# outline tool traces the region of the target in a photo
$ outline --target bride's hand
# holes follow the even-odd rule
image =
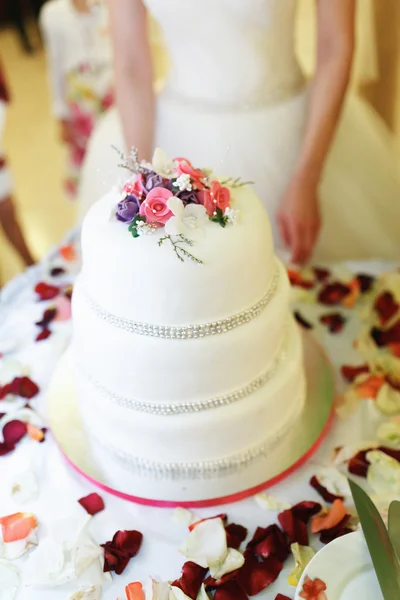
[[[313,182],[309,181],[305,178],[299,178],[295,177],[290,184],[285,193],[281,201],[277,216],[279,229],[283,240],[286,246],[290,249],[291,255],[291,260],[293,263],[302,264],[306,263],[310,258],[318,236],[320,228],[320,217],[317,187]]]

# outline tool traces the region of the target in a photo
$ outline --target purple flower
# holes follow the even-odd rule
[[[165,185],[164,178],[160,175],[156,173],[153,171],[148,171],[148,172],[144,174],[144,181],[143,186],[145,194],[146,193],[150,192],[153,188],[158,187],[165,187]]]
[[[140,207],[140,204],[138,198],[132,194],[125,197],[118,205],[116,213],[116,218],[120,221],[126,223],[131,223],[138,212]]]
[[[198,196],[197,191],[193,190],[191,191],[185,190],[184,190],[177,193],[176,196],[180,198],[185,204],[200,204]]]

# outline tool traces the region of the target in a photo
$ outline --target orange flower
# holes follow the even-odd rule
[[[0,523],[4,543],[19,541],[27,538],[31,531],[38,526],[36,517],[30,513],[17,513],[1,518],[0,519]]]
[[[320,579],[311,580],[308,576],[306,578],[303,585],[302,592],[300,593],[300,597],[306,600],[328,600],[325,591],[327,588],[326,584]]]
[[[356,386],[356,390],[357,394],[360,399],[375,399],[385,381],[383,377],[376,375],[372,375]]]
[[[339,498],[333,502],[332,508],[326,513],[321,513],[317,515],[312,518],[311,529],[312,533],[317,533],[321,531],[329,530],[338,525],[345,518],[347,514],[347,510],[343,503]]]

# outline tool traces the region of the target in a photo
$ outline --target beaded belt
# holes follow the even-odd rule
[[[140,335],[170,339],[189,339],[206,337],[227,332],[251,321],[255,318],[260,315],[276,292],[279,280],[279,271],[276,269],[269,288],[263,297],[254,305],[245,311],[218,321],[197,325],[176,326],[156,325],[140,322],[113,315],[102,308],[85,293],[84,296],[90,308],[95,315],[104,321],[113,326],[126,331]]]

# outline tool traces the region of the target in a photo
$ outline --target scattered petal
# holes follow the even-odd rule
[[[55,585],[59,574],[61,573],[65,565],[65,559],[62,545],[50,538],[46,538],[39,543],[38,549],[29,556],[27,568],[27,585],[39,585],[50,584]]]
[[[400,450],[400,418],[394,418],[381,424],[377,431],[377,436],[380,442],[387,446],[395,449]]]
[[[323,544],[327,544],[341,536],[345,535],[354,531],[353,527],[350,527],[351,516],[347,515],[339,524],[332,528],[327,530],[322,531],[320,535],[320,540]]]
[[[308,546],[301,546],[296,543],[291,545],[291,549],[293,556],[295,560],[295,566],[288,578],[288,583],[293,586],[297,586],[306,567],[314,556],[315,554],[314,549]]]
[[[328,327],[329,332],[334,334],[341,332],[346,322],[345,317],[339,313],[331,313],[320,316],[320,322]]]
[[[191,531],[200,524],[206,521],[217,519],[221,519],[225,525],[226,521],[227,523],[227,516],[224,512],[224,514],[221,514],[206,518],[205,519],[197,520],[189,526],[189,531]]]
[[[284,595],[280,594],[278,594],[275,599],[276,600],[291,600],[290,598]]]
[[[331,274],[329,270],[330,269],[318,267],[313,267],[312,269],[316,278],[318,282],[323,282],[330,277]]]
[[[72,553],[71,553],[74,557],[74,567],[77,577],[79,577],[94,563],[103,557],[103,553],[99,545],[89,535],[84,532],[78,539]]]
[[[333,494],[326,489],[320,482],[316,476],[312,476],[310,480],[310,486],[314,488],[317,492],[326,502],[331,503],[338,499],[342,500],[345,498],[342,496],[340,496]]]
[[[232,548],[238,550],[243,541],[246,539],[248,532],[247,528],[237,524],[233,523],[226,526],[225,528],[227,539],[227,544],[228,548]]]
[[[349,382],[352,383],[359,375],[364,374],[368,374],[370,370],[368,365],[364,365],[356,366],[341,366],[341,372],[342,376]]]
[[[342,301],[342,305],[349,309],[353,309],[358,300],[360,296],[360,284],[357,278],[349,282],[348,286],[349,286],[350,291],[348,295],[344,297]]]
[[[12,446],[16,445],[27,433],[27,426],[24,422],[17,420],[13,420],[8,422],[4,425],[2,433],[4,442],[6,444]]]
[[[370,332],[371,336],[375,342],[378,347],[388,346],[390,344],[394,344],[400,343],[400,319],[390,328],[385,330],[377,327],[373,327]]]
[[[205,568],[214,565],[219,564],[225,559],[228,550],[225,530],[223,522],[221,518],[213,518],[201,522],[196,525],[181,548],[180,553],[197,564]]]
[[[52,333],[50,329],[46,328],[47,329],[42,329],[35,339],[36,342],[44,341],[50,337]]]
[[[14,600],[17,594],[20,584],[20,577],[19,570],[15,566],[4,560],[0,560],[0,594],[2,600]]]
[[[291,508],[279,514],[278,517],[279,522],[286,533],[289,539],[290,544],[297,542],[301,545],[306,546],[308,545],[308,533],[307,526],[306,522],[295,516]]]
[[[272,556],[261,562],[259,562],[255,556],[248,554],[246,557],[244,564],[237,575],[236,580],[245,593],[250,596],[257,595],[275,581],[278,577],[283,567],[282,562]],[[223,586],[216,591],[222,590],[224,586]],[[226,585],[229,585],[229,581]]]
[[[325,285],[318,295],[318,302],[322,304],[329,305],[336,305],[341,304],[346,297],[350,294],[350,287],[342,283],[338,282],[333,282]]]
[[[385,291],[378,296],[375,301],[374,306],[374,310],[378,315],[380,322],[381,326],[384,326],[396,315],[400,308],[399,304],[396,301],[392,293],[388,291]]]
[[[79,500],[78,499],[79,504],[84,508],[89,515],[93,516],[98,513],[102,511],[105,507],[104,502],[98,493],[93,493]]]
[[[38,525],[35,515],[28,513],[17,513],[0,518],[0,523],[3,541],[4,543],[8,543],[26,539],[34,528],[35,529]]]
[[[181,578],[172,583],[173,586],[178,588],[182,590],[185,594],[191,598],[196,598],[208,569],[202,567],[195,563],[190,561],[191,562],[187,562],[183,565]]]
[[[39,488],[36,476],[33,471],[26,471],[18,476],[14,481],[12,485],[11,495],[16,504],[21,505],[34,501],[38,497],[39,493]]]
[[[61,267],[53,267],[50,271],[50,276],[55,278],[63,275],[66,273],[65,269]]]
[[[281,511],[289,509],[291,506],[289,503],[276,497],[262,493],[255,496],[254,495],[254,499],[258,505],[262,508],[266,510],[275,511]]]
[[[198,520],[193,512],[189,510],[179,507],[174,510],[172,517],[175,522],[183,525],[189,528],[194,523],[198,522]]]
[[[400,495],[400,463],[394,458],[379,450],[375,450],[368,452],[367,459],[370,464],[368,471],[367,479],[369,484],[376,494],[386,494],[391,493],[394,495]]]
[[[122,574],[129,562],[131,558],[135,557],[139,551],[142,543],[143,537],[141,533],[137,531],[117,531],[111,542],[107,542],[101,546],[104,548],[104,572],[114,571],[118,575]]]
[[[96,585],[86,588],[80,588],[79,590],[68,597],[68,600],[100,600],[102,593],[102,589],[100,585]]]
[[[296,518],[298,518],[307,524],[312,517],[320,512],[322,508],[320,503],[315,502],[311,501],[304,501],[292,506],[291,510]]]
[[[168,582],[160,582],[150,578],[146,586],[145,594],[146,600],[170,600],[170,592],[171,588]]]
[[[131,583],[126,586],[125,589],[127,600],[145,600],[145,596],[142,585],[141,583],[135,582],[136,583]]]
[[[369,292],[372,287],[375,281],[375,277],[365,274],[358,274],[357,277],[360,287],[360,292],[363,294]]]
[[[59,295],[55,300],[56,314],[55,321],[66,321],[71,319],[71,300],[67,297],[63,295]]]
[[[27,427],[27,433],[30,438],[35,441],[40,443],[44,441],[45,439],[45,429],[41,428],[38,427],[28,422]]]
[[[400,413],[400,391],[388,383],[384,383],[380,388],[377,394],[376,399],[376,408],[384,414],[390,416],[395,415]]]
[[[294,314],[294,316],[298,324],[305,329],[309,330],[312,329],[313,329],[313,324],[308,321],[303,317],[299,311],[295,311]]]
[[[54,320],[57,314],[57,311],[55,307],[53,307],[45,310],[42,318],[40,321],[36,322],[36,326],[40,327],[42,329],[47,329],[49,324]]]
[[[169,600],[193,600],[185,594],[181,589],[177,587],[171,586],[171,592],[169,598]]]
[[[299,271],[292,269],[288,269],[288,275],[291,286],[298,287],[308,290],[313,289],[315,285],[314,281],[310,279],[304,279],[302,275]]]
[[[248,596],[242,588],[236,581],[233,580],[226,583],[222,586],[217,589],[213,600],[248,600]]]
[[[226,556],[223,561],[217,564],[210,565],[210,576],[216,580],[219,580],[227,574],[236,571],[242,567],[245,561],[243,554],[233,548],[229,548]]]
[[[35,286],[34,290],[39,296],[39,301],[51,300],[55,298],[59,294],[60,290],[57,286],[50,285],[44,282],[40,282]]]
[[[335,500],[331,508],[327,512],[323,512],[313,517],[311,523],[311,529],[312,533],[316,533],[327,530],[331,529],[339,524],[345,518],[347,514],[347,510],[342,501],[343,500]]]
[[[68,262],[72,262],[77,260],[77,254],[75,248],[73,244],[70,244],[60,247],[59,252],[62,257]]]
[[[257,528],[252,540],[249,543],[247,547],[253,554],[263,559],[273,556],[277,557],[282,563],[286,560],[290,553],[289,545],[286,537],[279,527],[275,523],[265,528]]]

